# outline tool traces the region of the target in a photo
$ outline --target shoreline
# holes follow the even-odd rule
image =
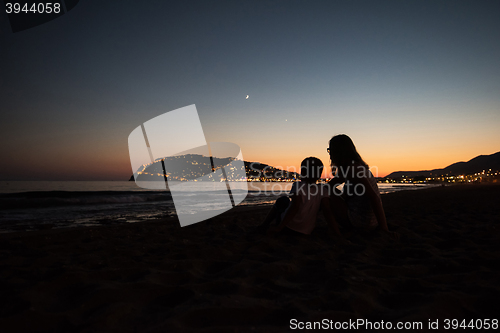
[[[289,329],[290,320],[311,321],[326,319],[337,321],[362,318],[374,321],[421,321],[426,325],[429,320],[494,318],[499,315],[493,305],[500,296],[500,288],[497,281],[500,271],[500,209],[497,205],[500,189],[499,184],[467,184],[389,193],[382,196],[389,227],[401,234],[401,243],[395,243],[380,233],[367,234],[345,233],[352,245],[341,248],[327,237],[325,225],[321,222],[311,236],[278,235],[275,239],[251,233],[269,211],[269,205],[236,208],[212,219],[182,228],[174,218],[120,225],[78,228],[69,228],[0,234],[1,295],[0,324],[7,331],[29,332],[33,331],[76,332],[109,331],[198,331],[203,332],[238,331],[279,332]]]
[[[161,218],[176,214],[171,194],[166,191],[126,191],[122,189],[115,191],[62,191],[60,187],[57,191],[39,191],[4,194],[0,194],[0,233],[31,231],[56,228],[66,228],[111,225],[124,225],[130,223],[142,222],[156,218]],[[233,209],[239,209],[243,206],[257,206],[273,202],[280,196],[288,192],[292,184],[274,183],[267,183],[258,187],[250,186],[248,194],[243,202]],[[404,185],[388,186],[381,184],[379,188],[382,193],[411,190],[419,190],[430,186],[416,185]],[[184,198],[192,201],[187,194]],[[213,195],[219,195],[218,191]]]

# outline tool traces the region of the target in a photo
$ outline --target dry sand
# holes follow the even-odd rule
[[[463,185],[385,194],[383,200],[390,228],[401,233],[401,243],[396,243],[378,233],[366,235],[346,233],[353,245],[340,248],[327,238],[325,226],[320,224],[311,236],[279,235],[275,239],[250,232],[264,219],[269,207],[240,207],[208,221],[182,228],[173,220],[154,221],[127,225],[20,232],[0,235],[0,331],[5,332],[198,332],[279,332],[289,330],[291,318],[303,321],[366,319],[373,321],[422,321],[425,329],[429,319],[441,319],[441,332],[443,319],[499,319],[500,277],[500,185]]]

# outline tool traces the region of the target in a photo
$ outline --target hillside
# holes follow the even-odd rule
[[[167,178],[171,180],[187,180],[199,178],[212,172],[212,166],[209,159],[205,156],[194,154],[187,154],[178,156],[165,158],[168,162],[169,167],[167,171]],[[245,170],[238,171],[238,174],[250,178],[256,178],[268,180],[285,179],[299,179],[299,174],[280,169],[258,162],[254,162],[244,161]],[[144,166],[138,171],[138,180],[157,180],[163,177],[163,169],[161,160],[157,160],[152,164]],[[234,159],[230,158],[212,158],[213,165],[216,170],[222,168],[230,163]],[[131,181],[135,180],[133,174],[129,180]]]
[[[408,177],[450,175],[461,175],[478,173],[487,170],[491,169],[495,171],[500,169],[500,152],[489,155],[480,155],[466,162],[456,162],[444,168],[440,169],[413,171],[400,171],[394,172],[386,176],[386,178],[398,179],[404,176]]]

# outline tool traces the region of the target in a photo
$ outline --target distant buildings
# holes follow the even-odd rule
[[[196,181],[201,177],[211,174],[209,177],[205,177],[204,181],[226,181],[226,173],[210,174],[214,171],[225,167],[232,162],[233,158],[210,158],[205,156],[194,154],[188,154],[184,155],[174,156],[165,158],[171,168],[165,172],[167,180],[178,181]],[[284,170],[261,163],[244,161],[244,170],[234,170],[233,174],[238,176],[228,179],[231,181],[250,181],[273,182],[290,182],[297,181],[301,175],[297,173]],[[157,159],[154,163],[143,165],[136,173],[138,180],[146,181],[151,180],[157,180],[164,177],[162,163],[161,159]],[[134,181],[134,175],[129,179]]]
[[[411,183],[415,184],[422,183],[471,183],[486,182],[495,183],[500,182],[500,171],[498,170],[493,171],[492,169],[488,169],[481,172],[466,174],[457,175],[451,174],[444,174],[424,176],[407,176],[401,175],[401,177],[393,178],[386,177],[377,179],[380,183]]]

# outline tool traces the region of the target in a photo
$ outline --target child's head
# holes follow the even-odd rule
[[[355,146],[353,142],[350,137],[344,134],[333,136],[329,142],[329,146],[328,151],[330,155],[332,166],[339,167],[345,167],[350,165],[353,163],[359,163],[367,166],[357,151]]]
[[[316,182],[321,176],[324,166],[320,159],[319,159],[315,157],[308,157],[303,160],[301,164],[301,179],[307,181]]]

